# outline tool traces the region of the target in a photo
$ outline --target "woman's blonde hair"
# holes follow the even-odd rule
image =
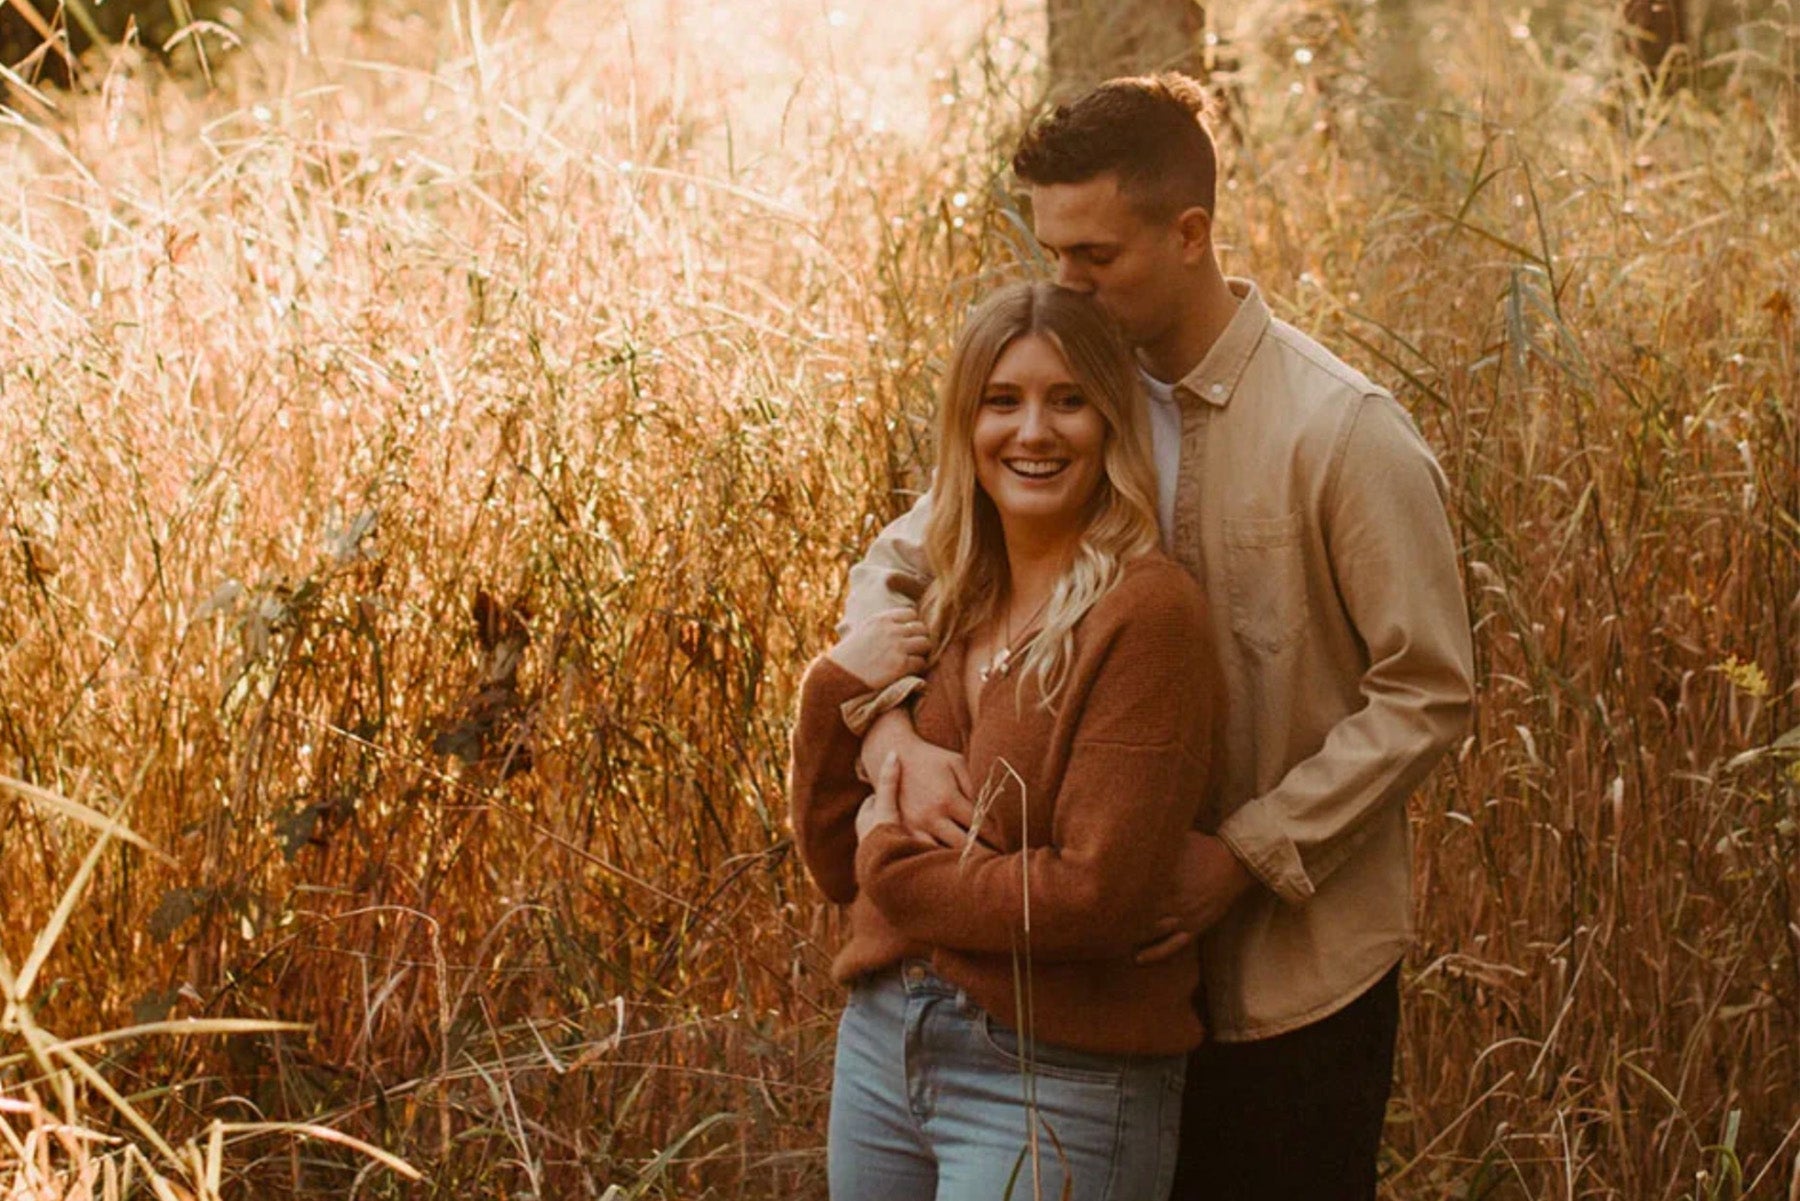
[[[1094,301],[1083,294],[1042,282],[1006,285],[977,305],[959,334],[941,390],[937,429],[937,462],[925,546],[934,578],[920,605],[938,656],[943,648],[999,617],[1009,586],[1008,560],[998,512],[978,481],[972,443],[974,426],[991,374],[1005,350],[1020,337],[1036,334],[1059,349],[1085,398],[1104,419],[1103,473],[1088,511],[1078,547],[1046,606],[1040,631],[1020,661],[1019,682],[1035,676],[1043,704],[1050,707],[1063,686],[1073,650],[1073,629],[1084,614],[1116,583],[1124,562],[1157,546],[1156,482],[1134,358],[1119,332]]]

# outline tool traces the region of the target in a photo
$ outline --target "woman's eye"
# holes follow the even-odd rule
[[[982,404],[989,407],[1011,407],[1017,404],[1016,398],[1006,394],[991,394],[983,397]]]
[[[1084,395],[1080,393],[1069,393],[1059,398],[1055,403],[1061,408],[1068,410],[1076,410],[1085,406],[1087,401]]]

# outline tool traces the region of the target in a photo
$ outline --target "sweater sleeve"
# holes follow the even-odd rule
[[[1155,596],[1112,629],[1092,660],[1089,686],[1068,700],[1080,705],[1065,773],[1053,799],[1052,843],[1003,854],[978,845],[967,853],[923,842],[894,824],[870,832],[857,853],[857,879],[896,931],[922,942],[968,951],[1004,953],[1017,946],[1053,960],[1126,957],[1148,938],[1167,892],[1183,837],[1192,828],[1210,785],[1223,690],[1197,587],[1176,588]],[[1003,804],[1016,802],[1016,786]]]
[[[845,905],[856,897],[854,862],[857,846],[854,818],[870,787],[858,778],[856,764],[862,741],[844,723],[842,704],[868,691],[862,681],[824,655],[810,665],[801,681],[799,710],[793,731],[789,778],[790,821],[801,860],[822,891],[832,901]]]

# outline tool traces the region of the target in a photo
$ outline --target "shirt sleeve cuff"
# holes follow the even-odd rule
[[[1267,805],[1252,801],[1227,818],[1220,826],[1218,836],[1253,875],[1285,902],[1292,905],[1302,905],[1311,899],[1315,890],[1295,844],[1280,828]]]
[[[904,703],[925,686],[925,681],[919,676],[904,676],[878,691],[865,693],[842,703],[841,710],[845,724],[854,735],[863,735],[878,717]]]

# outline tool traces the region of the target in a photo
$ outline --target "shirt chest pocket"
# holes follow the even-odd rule
[[[1273,654],[1293,645],[1303,630],[1308,612],[1302,542],[1302,514],[1297,511],[1282,516],[1228,519],[1224,526],[1231,625],[1235,636],[1252,649]]]

